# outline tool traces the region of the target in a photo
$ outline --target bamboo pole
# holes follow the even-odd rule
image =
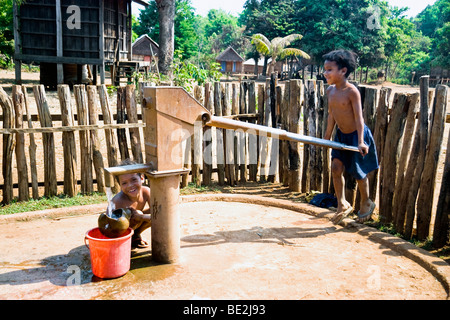
[[[75,196],[77,192],[77,181],[76,177],[77,161],[75,138],[75,132],[62,132],[62,142],[64,158],[64,194],[65,194],[71,197]],[[58,85],[57,90],[60,104],[62,120],[62,126],[74,126],[74,116],[72,108],[70,90],[69,85]]]

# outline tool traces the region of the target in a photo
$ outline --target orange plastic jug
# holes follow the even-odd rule
[[[130,268],[131,252],[131,238],[134,232],[130,227],[123,236],[116,238],[109,238],[103,235],[98,227],[86,232],[85,239],[85,245],[90,249],[91,266],[93,274],[98,277],[103,279],[116,278],[122,276],[128,272]]]

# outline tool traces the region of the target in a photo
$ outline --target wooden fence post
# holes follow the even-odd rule
[[[212,128],[207,126],[203,126],[203,166],[202,183],[207,186],[211,185],[212,169]],[[213,114],[213,97],[210,83],[205,83],[205,108]]]
[[[57,193],[56,164],[54,138],[53,133],[43,133],[44,163],[44,176],[45,174],[44,182],[45,188],[44,195],[48,197],[56,195]],[[43,85],[33,85],[33,90],[40,119],[41,127],[52,127],[52,120],[48,105],[44,87]]]
[[[106,150],[107,154],[108,166],[113,167],[118,165],[117,154],[118,150],[117,145],[117,141],[114,129],[105,129]],[[106,86],[104,84],[97,86],[103,116],[103,120],[104,124],[113,124],[113,118]],[[105,185],[111,187],[114,194],[120,191],[120,187],[117,181],[109,174],[105,174]]]
[[[258,163],[258,136],[254,134],[248,134],[249,171],[249,181],[257,181]],[[248,84],[248,113],[252,114],[256,113],[256,94],[255,90],[256,88],[255,81],[249,81]],[[248,122],[250,123],[254,123],[257,121],[254,119],[249,119]]]
[[[303,101],[304,88],[302,84],[299,80],[290,80],[289,85],[289,104],[288,109],[289,127],[289,131],[295,133],[300,133],[300,118],[302,101]],[[295,142],[289,141],[288,148],[289,146],[289,173],[290,179],[289,184],[289,188],[291,191],[298,192],[301,190],[300,181],[301,183],[301,167],[300,158],[299,143]]]
[[[224,132],[222,128],[216,128],[216,149],[217,161],[218,181],[219,185],[224,185],[225,181],[224,144],[223,141],[223,132]],[[222,116],[222,110],[221,83],[217,81],[214,84],[214,110],[216,116]]]
[[[377,155],[379,164],[383,163],[382,162],[382,158],[384,153],[384,147],[386,136],[388,120],[389,99],[391,94],[392,90],[391,88],[381,88],[380,93],[376,114],[375,128],[373,134],[374,139],[377,151]],[[370,187],[370,197],[373,201],[377,192],[378,181],[382,181],[383,173],[383,168],[384,167],[380,166],[379,170],[375,170],[374,177],[375,175],[375,179]],[[381,183],[377,194],[381,195],[382,191],[382,186]]]
[[[376,121],[376,116],[378,93],[378,89],[369,87],[366,87],[364,91],[365,91],[363,105],[363,116],[365,125],[369,128],[373,135],[375,129]],[[369,192],[369,199],[375,200],[376,193],[377,175],[378,171],[374,170],[368,174]],[[357,196],[357,200],[356,204],[359,210],[360,194],[358,191]]]
[[[15,134],[3,134],[3,153],[2,166],[3,182],[3,196],[2,203],[7,204],[11,202],[13,198],[13,190],[12,167],[12,160],[15,144]],[[3,128],[14,128],[14,112],[13,103],[10,97],[5,92],[1,86],[0,88],[0,105],[2,106],[3,114]]]
[[[136,102],[135,85],[127,85],[125,91],[126,89],[126,107],[127,117],[128,123],[138,123],[138,112]],[[143,158],[140,133],[140,128],[129,128],[130,145],[131,149],[134,159],[137,163],[142,163],[144,162]]]
[[[81,188],[81,194],[88,194],[93,192],[93,183],[92,160],[92,155],[88,131],[82,130],[79,133],[80,148]],[[86,93],[84,85],[74,85],[73,89],[76,102],[77,110],[77,117],[78,125],[88,125],[88,116],[87,114],[88,110]]]
[[[401,152],[399,157],[398,164],[397,175],[395,183],[393,198],[392,210],[392,214],[394,221],[394,226],[403,226],[404,220],[404,211],[399,209],[405,204],[401,201],[402,190],[405,186],[404,183],[406,176],[405,177],[408,156],[410,155],[412,142],[414,136],[415,122],[415,116],[418,111],[419,93],[411,95],[411,101],[409,109],[407,114],[405,127],[403,136],[403,140],[401,148]]]
[[[125,123],[126,115],[126,87],[117,87],[117,118],[116,120],[117,124]],[[121,157],[122,161],[126,159],[130,158],[126,134],[126,129],[122,128],[123,129],[117,129],[117,134],[119,150]]]
[[[234,156],[234,147],[235,137],[234,130],[224,130],[224,137],[223,135],[224,143],[225,174],[229,185],[233,186],[236,184]],[[223,112],[222,112],[224,116],[230,116],[232,112],[232,105],[230,102],[230,84],[225,83],[222,89],[222,100]]]
[[[418,191],[420,186],[420,182],[424,166],[427,146],[428,142],[428,129],[429,107],[429,76],[422,76],[420,79],[420,108],[418,126],[416,132],[413,149],[411,155],[414,155],[415,159],[410,159],[407,174],[411,175],[412,179],[410,183],[406,184],[408,191],[405,203],[405,221],[403,234],[407,238],[411,238],[413,231],[413,224],[416,214],[416,202]],[[411,170],[409,166],[413,166]]]
[[[323,132],[326,128],[323,127],[324,117],[324,102],[323,98],[324,94],[324,84],[322,80],[318,80],[317,82],[317,120],[316,135],[319,139],[323,137]],[[323,173],[324,175],[323,169],[324,153],[327,148],[320,147],[316,147],[316,153],[317,159],[315,163],[316,169],[316,184],[317,190],[323,192]]]
[[[323,162],[322,166],[323,170],[323,187],[322,189],[324,193],[332,193],[331,188],[331,148],[324,148],[322,152],[323,152]],[[328,119],[328,98],[326,92],[327,85],[324,85],[324,92],[321,97],[321,104],[323,108],[323,114],[322,119],[323,117],[322,132],[322,137],[324,137],[326,131]]]
[[[277,180],[278,165],[279,143],[279,139],[275,137],[269,139],[270,143],[270,151],[268,177],[268,181],[273,183]],[[278,84],[277,73],[272,73],[270,79],[270,103],[271,109],[270,107],[271,117],[271,124],[272,128],[276,128],[277,126],[279,115],[277,104],[277,93],[276,88]]]
[[[289,142],[284,140],[280,141],[280,162],[281,166],[280,181],[284,186],[289,186]],[[289,131],[289,89],[290,85],[289,80],[285,82],[283,97],[281,102],[280,109],[280,113],[281,129]]]
[[[94,169],[96,176],[97,184],[97,188],[99,193],[105,193],[104,185],[104,168],[103,157],[100,150],[100,146],[98,138],[98,134],[97,130],[90,130],[91,151]],[[89,125],[96,125],[98,118],[98,105],[99,107],[97,89],[95,85],[88,85],[87,90],[89,118]]]
[[[270,164],[270,144],[271,138],[265,134],[260,136],[260,178],[260,182],[267,182],[267,171]],[[266,126],[271,126],[271,109],[270,98],[271,100],[270,93],[270,78],[266,78],[266,81],[264,89],[264,99],[263,122],[260,124]]]
[[[433,246],[436,248],[440,248],[446,245],[447,241],[449,240],[449,219],[448,214],[450,211],[450,128],[449,130],[448,139],[446,152],[445,163],[441,184],[441,186],[436,212],[433,235]]]
[[[304,123],[303,131],[304,135],[316,137],[316,126],[317,118],[316,114],[317,100],[317,95],[316,80],[311,80],[306,81],[305,88],[305,105],[303,115],[303,125]],[[317,158],[316,153],[317,146],[304,144],[303,149],[304,160],[303,164],[302,185],[302,192],[308,192],[313,190],[317,190],[316,183],[316,176],[315,163]]]
[[[194,125],[194,131],[193,138],[191,141],[193,155],[192,153],[192,181],[197,187],[201,187],[201,177],[200,170],[201,172],[202,154],[202,135],[203,131],[202,126],[198,125]],[[197,101],[204,105],[204,99],[202,90],[201,86],[196,85],[194,89],[194,96]]]
[[[443,134],[445,126],[445,119],[447,103],[447,91],[448,87],[444,85],[437,85],[435,91],[435,96],[432,114],[433,118],[430,128],[430,135],[429,142],[427,146],[427,152],[424,167],[421,178],[419,194],[417,200],[417,238],[420,240],[424,240],[428,237],[431,218],[436,174],[442,141]]]
[[[17,166],[18,180],[18,187],[19,191],[18,198],[19,201],[27,201],[29,198],[28,174],[25,151],[25,138],[24,133],[16,133],[16,145],[15,150]],[[24,96],[22,92],[22,87],[19,85],[13,85],[12,92],[15,115],[15,128],[23,128],[24,99]]]
[[[239,166],[240,178],[240,182],[246,183],[247,179],[247,134],[242,131],[237,133],[238,139]],[[240,87],[240,92],[239,99],[240,103],[239,108],[239,114],[246,114],[248,109],[247,108],[247,83],[241,80]]]
[[[34,133],[30,133],[29,136],[30,146],[29,144],[30,166],[31,179],[32,191],[32,195],[33,199],[38,199],[39,197],[38,180],[37,176],[36,155],[36,148],[37,148],[34,137]],[[33,128],[31,117],[28,106],[28,96],[26,87],[22,84],[22,88],[24,96],[25,107],[27,122],[28,124],[28,128]]]
[[[62,132],[62,140],[64,159],[64,193],[70,197],[77,195],[77,181],[76,177],[77,161],[75,138],[75,133],[72,131]],[[68,85],[58,85],[57,90],[61,109],[62,123],[63,126],[74,126],[74,115],[72,107],[70,89]]]
[[[401,150],[400,139],[403,134],[406,117],[410,104],[411,95],[397,94],[395,95],[391,115],[391,119],[387,128],[386,141],[382,163],[384,174],[382,182],[383,186],[383,192],[380,197],[380,216],[382,223],[390,223],[392,220],[392,204],[395,184],[397,173],[397,167],[399,152]]]

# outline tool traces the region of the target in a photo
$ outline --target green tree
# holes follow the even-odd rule
[[[0,12],[0,67],[5,67],[9,66],[12,62],[12,58],[14,53],[14,44],[13,21],[13,9],[12,0],[0,0],[0,8],[2,8]]]
[[[269,73],[273,73],[277,59],[282,59],[288,56],[299,56],[308,60],[310,57],[307,53],[299,49],[295,48],[287,48],[292,42],[300,40],[303,36],[299,34],[293,34],[283,37],[277,37],[269,41],[265,35],[261,34],[256,34],[252,36],[252,44],[255,44],[256,50],[266,57],[265,63],[268,57],[272,58],[271,59]],[[265,67],[262,74],[265,75]]]
[[[432,64],[441,66],[445,68],[450,68],[450,59],[449,55],[450,47],[450,0],[437,0],[433,5],[429,5],[421,12],[417,16],[414,20],[418,31],[421,31],[423,35],[432,39],[431,54],[430,53]]]
[[[197,33],[194,26],[195,24],[195,18],[194,9],[191,4],[190,0],[176,0],[175,3],[174,30],[174,49],[180,51],[183,59],[188,59],[197,53]],[[152,0],[146,8],[141,11],[138,19],[139,23],[132,27],[138,36],[145,34],[147,34],[154,40],[159,39],[160,32],[159,13],[156,2]]]

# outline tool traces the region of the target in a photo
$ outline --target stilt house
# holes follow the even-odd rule
[[[101,83],[105,83],[105,66],[109,65],[111,69],[111,76],[114,81],[121,68],[126,67],[128,62],[132,62],[132,41],[131,22],[132,2],[146,6],[148,1],[140,0],[25,0],[20,5],[14,0],[14,27],[16,74],[16,82],[20,83],[21,79],[20,67],[22,63],[40,63],[41,69],[41,83],[51,86],[62,83],[68,83],[68,79],[75,75],[76,83],[80,83],[83,77],[83,67],[93,79],[93,83],[97,82],[97,72],[100,73]]]

